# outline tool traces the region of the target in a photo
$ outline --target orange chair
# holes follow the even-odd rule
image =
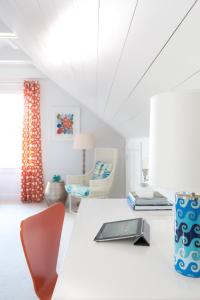
[[[64,205],[61,203],[56,203],[45,210],[37,214],[26,219],[21,222],[21,228],[20,235],[23,248],[26,259],[32,278],[34,286],[35,291],[40,300],[50,300],[52,296],[53,292],[58,276],[56,270],[57,261],[59,248],[62,229],[65,211]]]

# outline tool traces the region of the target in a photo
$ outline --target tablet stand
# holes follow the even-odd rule
[[[146,246],[150,246],[150,227],[148,223],[143,219],[143,229],[141,234],[138,238],[138,236],[134,238],[133,239],[133,244],[136,245]]]

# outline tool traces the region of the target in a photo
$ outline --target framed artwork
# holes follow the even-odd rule
[[[53,118],[52,116],[53,122],[53,129],[52,127],[53,135],[53,139],[60,141],[71,140],[76,133],[77,135],[80,131],[80,108],[76,107],[68,106],[58,106],[53,108]]]

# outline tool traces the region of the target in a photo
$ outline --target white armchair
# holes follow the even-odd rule
[[[68,175],[66,178],[66,183],[67,185],[72,184],[74,184],[88,187],[88,191],[89,191],[88,195],[84,197],[91,198],[104,198],[109,196],[113,183],[116,168],[118,153],[118,149],[114,148],[95,148],[95,151],[93,167],[90,171],[83,175]],[[112,166],[112,168],[109,176],[105,178],[101,179],[92,179],[93,172],[97,161],[102,161],[106,163],[110,163]],[[69,209],[71,212],[71,196],[70,194],[68,195],[69,199]],[[78,198],[82,198],[83,196],[76,195],[75,197]]]

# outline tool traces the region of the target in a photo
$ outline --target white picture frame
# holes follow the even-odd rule
[[[54,106],[52,109],[52,127],[51,125],[52,136],[53,140],[60,141],[69,141],[73,139],[74,135],[79,134],[80,130],[80,109],[79,107],[71,106]]]

